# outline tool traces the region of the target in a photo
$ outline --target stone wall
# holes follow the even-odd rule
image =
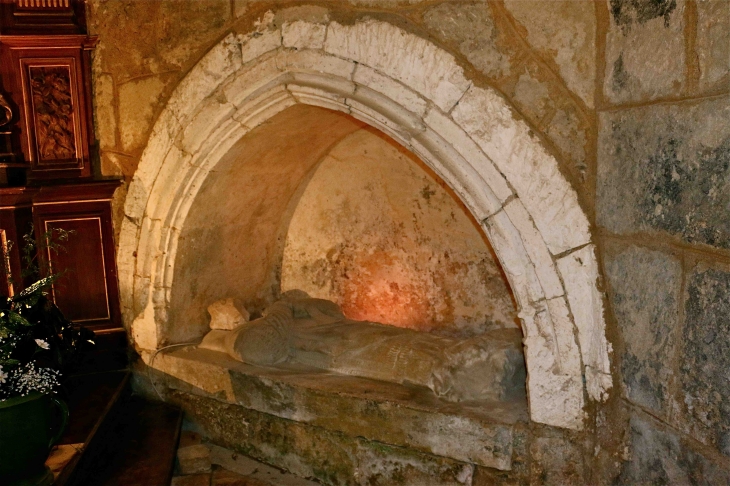
[[[492,85],[513,101],[518,113],[530,123],[562,164],[562,169],[576,187],[592,187],[595,179],[595,129],[593,84],[595,67],[595,18],[592,1],[561,0],[550,2],[546,18],[532,19],[534,7],[530,1],[517,0],[504,2],[367,0],[306,2],[300,1],[211,0],[197,1],[164,0],[152,2],[129,0],[89,0],[89,32],[101,36],[93,61],[96,134],[100,150],[100,170],[102,174],[123,177],[127,184],[117,195],[115,202],[117,222],[122,221],[125,190],[135,171],[154,124],[175,87],[202,55],[229,32],[249,32],[272,11],[275,26],[297,19],[320,22],[329,19],[348,23],[365,18],[384,19],[447,48],[476,83]],[[592,197],[581,201],[589,208],[592,204]]]
[[[362,129],[337,142],[321,161],[298,201],[287,232],[281,267],[281,290],[302,289],[312,296],[337,302],[349,319],[372,321],[460,337],[476,335],[495,328],[518,326],[518,318],[508,284],[485,236],[455,195],[446,190],[437,176],[428,173],[424,164],[413,155],[375,129]]]
[[[727,345],[730,340],[730,218],[730,35],[730,3],[726,1],[665,0],[652,2],[611,0],[597,9],[599,61],[597,103],[598,122],[596,216],[603,247],[604,272],[614,320],[614,362],[621,381],[621,397],[629,416],[625,460],[620,467],[619,483],[726,484],[730,479],[730,394]]]
[[[276,25],[299,19],[318,22],[329,19],[347,24],[366,17],[385,20],[434,43],[452,53],[473,85],[494,87],[505,96],[560,163],[560,169],[576,190],[583,208],[593,223],[608,302],[608,336],[614,349],[612,367],[615,383],[609,402],[590,410],[591,426],[579,435],[531,424],[523,442],[513,449],[521,468],[512,477],[516,481],[544,484],[626,483],[723,484],[730,482],[730,393],[727,345],[730,340],[730,71],[730,4],[725,0],[572,0],[560,1],[498,0],[486,2],[423,0],[370,0],[290,2],[208,0],[204,2],[92,0],[89,7],[90,30],[102,38],[94,58],[95,113],[101,172],[131,180],[154,123],[177,84],[205,52],[229,32],[248,32],[268,14]],[[505,478],[496,473],[477,470],[472,484],[492,484]],[[124,189],[117,194],[117,223],[121,222]]]

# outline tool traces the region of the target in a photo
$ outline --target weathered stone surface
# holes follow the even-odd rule
[[[557,64],[561,76],[570,90],[577,94],[589,108],[593,106],[595,70],[595,15],[593,2],[567,0],[545,2],[541,0],[505,0],[505,7],[527,31],[527,39],[531,46],[543,55]]]
[[[207,310],[211,317],[210,325],[210,329],[221,330],[231,330],[249,321],[249,313],[238,299],[228,298],[216,302],[210,305]]]
[[[587,153],[588,148],[589,128],[584,117],[574,103],[565,103],[557,106],[553,115],[545,129],[550,139],[565,158],[570,161],[569,169],[579,182],[585,182],[588,176]]]
[[[210,486],[210,473],[203,474],[198,474],[179,476],[173,477],[171,482],[171,486]]]
[[[606,68],[603,91],[606,97],[614,103],[647,100],[678,94],[683,86],[685,70],[684,19],[685,0],[634,1],[630,0],[607,0],[611,14],[611,23],[606,38]]]
[[[177,463],[179,469],[182,475],[205,473],[211,470],[210,450],[206,444],[196,444],[180,447],[177,452]]]
[[[256,411],[339,433],[400,447],[405,447],[431,454],[505,470],[510,468],[513,423],[524,418],[524,402],[491,403],[462,409],[457,405],[438,400],[426,389],[315,371],[285,370],[257,368],[229,359],[226,355],[198,349],[188,349],[158,356],[153,364],[164,374],[165,384],[173,389],[226,401]]]
[[[730,249],[730,219],[726,218],[730,201],[730,97],[701,102],[663,105],[605,113],[601,114],[598,159],[597,213],[599,225],[615,233],[628,234],[640,231],[661,230],[689,243],[701,243]]]
[[[534,135],[524,122],[516,120],[512,109],[495,91],[472,86],[463,97],[452,112],[453,118],[479,145],[512,185],[530,214],[552,254],[558,254],[587,243],[590,239],[588,222],[578,202],[576,193],[560,173],[557,162],[536,139]]]
[[[116,153],[110,152],[100,152],[101,170],[101,174],[105,176],[110,176],[117,177],[125,175],[125,163],[133,160],[136,161],[136,159],[132,159]]]
[[[227,481],[228,478],[244,477],[249,481],[260,481],[263,486],[315,486],[319,483],[298,477],[267,465],[231,450],[213,444],[209,444],[211,451],[211,460],[213,464],[221,466],[223,470],[215,471],[212,479],[222,485],[238,486],[238,483],[230,484],[234,481]],[[247,482],[241,486],[248,486]]]
[[[428,106],[426,101],[416,94],[401,84],[371,68],[364,65],[358,64],[353,75],[353,81],[358,84],[379,92],[396,102],[403,107],[420,116],[424,115]]]
[[[730,269],[724,267],[710,268],[701,264],[694,268],[687,282],[687,294],[685,304],[685,317],[680,350],[680,380],[682,387],[682,407],[694,423],[690,424],[691,433],[730,456],[730,381],[727,374],[730,369],[730,354],[727,347],[730,342]]]
[[[172,1],[138,2],[134,0],[108,1],[96,0],[89,2],[89,33],[100,34],[100,42],[94,54],[103,57],[99,66],[104,72],[126,76],[118,80],[123,81],[138,77],[180,69],[201,55],[212,42],[219,38],[223,28],[230,17],[231,7],[229,0],[210,0],[203,2],[184,2]]]
[[[568,300],[578,333],[578,337],[585,373],[586,387],[589,394],[594,400],[602,400],[606,398],[606,394],[611,385],[609,354],[610,347],[606,339],[603,302],[604,295],[598,290],[596,285],[599,275],[594,246],[588,245],[558,260],[557,265],[564,282]]]
[[[452,55],[438,48],[434,44],[387,23],[367,20],[348,27],[335,22],[329,23],[325,45],[326,52],[358,62],[363,63],[403,83],[431,100],[443,110],[447,111],[456,104],[471,83],[464,76],[462,68],[457,66]]]
[[[548,112],[554,110],[554,104],[551,99],[547,84],[531,76],[529,72],[525,71],[519,77],[515,85],[512,98],[515,103],[523,112],[527,112],[535,118],[540,119],[544,118]]]
[[[620,357],[621,372],[628,397],[633,402],[662,414],[666,412],[673,372],[672,365],[675,354],[676,329],[678,322],[681,280],[681,263],[676,257],[660,252],[632,246],[619,250],[609,251],[605,259],[605,267],[611,290],[610,295],[613,308],[623,340],[624,350]]]
[[[495,469],[475,466],[472,481],[472,486],[510,486],[525,485],[529,484],[529,456],[530,434],[526,425],[518,425],[515,429],[513,437],[512,470],[508,471],[500,471]]]
[[[430,174],[419,167],[420,161],[368,130],[359,130],[334,145],[313,174],[294,211],[287,231],[281,271],[281,290],[301,289],[313,297],[328,299],[338,304],[350,319],[380,322],[425,331],[438,331],[450,335],[476,335],[495,327],[514,327],[517,319],[509,288],[487,242],[461,206]]]
[[[587,484],[584,457],[579,443],[573,439],[558,437],[534,437],[530,445],[531,461],[530,473],[531,484],[560,485],[570,485],[581,486]]]
[[[730,472],[700,453],[695,451],[689,443],[671,430],[663,427],[653,419],[636,414],[630,419],[630,457],[622,466],[621,473],[614,483],[622,485],[651,484],[684,485],[717,485],[730,483]]]
[[[117,122],[114,103],[115,103],[114,79],[111,75],[105,74],[100,74],[95,77],[94,82],[94,120],[96,124],[96,132],[101,150],[112,148],[116,146]]]
[[[321,49],[324,45],[326,30],[326,25],[306,22],[300,20],[289,23],[282,24],[282,45],[285,47],[300,49],[304,48],[317,49]]]
[[[146,142],[155,119],[160,102],[163,98],[163,92],[171,80],[170,75],[150,76],[118,85],[119,119],[119,126],[121,146],[124,151],[131,152],[141,150]]]
[[[420,485],[425,484],[448,485],[468,485],[471,481],[474,466],[401,448],[350,437],[322,428],[305,425],[211,399],[174,391],[168,396],[171,401],[180,405],[189,417],[204,430],[206,436],[224,446],[289,471],[301,477],[317,479],[325,484],[395,485],[399,484]]]
[[[728,77],[730,73],[730,6],[726,0],[704,0],[696,2],[697,14],[697,37],[695,47],[700,71],[699,86],[700,90],[707,90],[717,87],[727,89],[730,80]]]
[[[474,5],[460,4],[448,2],[430,8],[424,15],[425,25],[435,33],[442,41],[454,43],[460,51],[476,69],[489,76],[495,78],[506,76],[510,69],[510,57],[513,53],[500,46],[497,41],[498,33],[492,15],[491,7],[485,2]]]

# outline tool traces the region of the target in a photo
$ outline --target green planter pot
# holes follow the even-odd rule
[[[0,485],[16,486],[45,485],[52,483],[53,477],[45,463],[52,445],[58,441],[66,426],[68,417],[68,410],[64,403],[50,395],[31,392],[26,396],[0,401]]]

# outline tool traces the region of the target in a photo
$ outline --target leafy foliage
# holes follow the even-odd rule
[[[45,391],[57,381],[57,375],[78,359],[80,354],[93,345],[93,331],[77,326],[64,317],[56,305],[47,298],[46,291],[62,274],[58,273],[42,277],[12,297],[0,296],[0,400],[25,393],[29,387]],[[29,235],[25,235],[23,252],[24,276],[39,276],[42,271],[39,267],[34,239]],[[58,241],[67,241],[69,232],[62,232],[62,238],[54,240],[53,233],[42,235],[43,244],[40,249],[52,252],[61,251],[62,247]]]

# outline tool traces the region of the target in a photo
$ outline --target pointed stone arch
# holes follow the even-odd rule
[[[585,397],[601,401],[610,387],[609,346],[605,338],[602,293],[597,289],[598,269],[589,224],[574,190],[558,170],[558,163],[495,90],[472,85],[452,55],[425,40],[385,22],[369,20],[350,25],[290,22],[278,29],[264,27],[245,35],[230,35],[211,49],[179,84],[156,123],[128,191],[119,245],[118,262],[124,319],[137,349],[143,352],[158,349],[167,317],[178,239],[193,200],[210,170],[244,134],[297,102],[344,112],[381,130],[415,154],[448,183],[479,222],[493,246],[516,297],[523,326],[530,416],[533,421],[574,429],[583,427]]]

